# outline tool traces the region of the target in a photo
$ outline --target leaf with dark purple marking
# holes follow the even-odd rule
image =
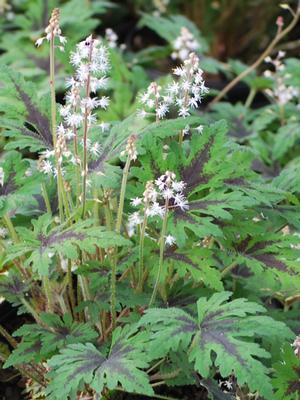
[[[274,370],[274,377],[272,381],[275,390],[274,399],[277,400],[295,400],[299,398],[300,394],[300,359],[295,355],[294,351],[289,343],[286,343],[283,347],[280,353],[280,358],[278,362],[273,366]]]
[[[206,286],[219,291],[224,289],[221,278],[221,274],[217,268],[212,256],[212,252],[206,248],[194,247],[185,252],[171,248],[166,248],[164,255],[164,260],[166,265],[174,268],[180,277],[185,277],[190,274],[194,282],[203,282]]]
[[[8,301],[12,303],[16,306],[20,304],[20,299],[29,291],[31,284],[29,281],[25,282],[24,280],[18,273],[11,269],[9,275],[0,274],[0,296],[4,298]]]
[[[271,234],[267,235],[263,235],[251,238],[249,237],[236,244],[235,246],[237,253],[237,264],[244,264],[254,272],[263,269],[270,269],[277,273],[287,273],[291,275],[299,275],[299,269],[300,265],[297,259],[300,254],[299,250],[294,246],[290,246],[293,244],[297,245],[297,239],[294,235]]]
[[[31,151],[35,151],[52,147],[52,136],[49,115],[49,98],[47,96],[42,99],[38,99],[36,95],[37,91],[32,83],[26,81],[18,74],[5,65],[0,65],[0,83],[2,87],[0,99],[0,110],[4,113],[2,123],[4,129],[4,134],[14,139],[10,141],[8,149],[29,147]],[[7,103],[7,97],[14,98],[14,102]]]
[[[0,217],[6,213],[10,213],[14,214],[23,209],[24,214],[24,208],[28,210],[36,205],[36,201],[34,196],[40,192],[40,177],[37,176],[33,177],[26,176],[26,172],[30,165],[29,161],[22,159],[22,155],[15,151],[8,151],[10,152],[5,152],[0,162],[0,166],[3,170],[4,176],[4,180],[3,184],[0,184]]]
[[[282,322],[278,322],[269,317],[258,315],[266,310],[261,306],[242,298],[228,301],[231,295],[230,291],[213,294],[210,298],[200,298],[197,303],[198,318],[196,318],[179,308],[160,309],[154,308],[146,311],[139,324],[148,328],[152,332],[150,350],[161,357],[171,351],[186,350],[189,355],[189,360],[200,375],[205,378],[209,377],[212,365],[217,367],[220,375],[225,378],[233,374],[236,378],[239,385],[247,384],[251,391],[257,391],[263,396],[269,397],[273,390],[268,375],[268,368],[262,363],[260,359],[269,358],[270,354],[266,351],[255,341],[255,337],[262,338],[289,339],[294,335]]]
[[[52,357],[48,363],[52,370],[49,375],[52,379],[47,389],[48,398],[52,400],[58,400],[69,397],[75,400],[77,391],[84,385],[88,385],[92,388],[100,395],[104,388],[112,390],[121,385],[124,390],[130,393],[144,394],[150,396],[154,393],[147,376],[143,369],[147,368],[148,364],[144,353],[140,346],[135,346],[134,341],[127,335],[122,335],[122,330],[118,329],[114,331],[111,349],[107,356],[102,353],[92,343],[69,345],[61,351],[59,355]]]
[[[4,367],[9,367],[15,364],[19,364],[27,362],[34,361],[38,358],[39,361],[44,360],[56,353],[62,348],[69,344],[82,343],[93,341],[98,337],[97,333],[88,323],[81,323],[73,320],[69,314],[65,314],[62,319],[59,315],[42,313],[41,318],[43,325],[33,324],[25,324],[14,333],[14,336],[22,337],[22,341],[18,346],[11,354]]]
[[[51,228],[52,220],[51,215],[46,214],[33,221],[34,231],[26,228],[18,228],[18,232],[23,242],[17,244],[9,250],[6,258],[6,262],[11,261],[23,255],[27,255],[26,265],[30,265],[37,272],[42,275],[48,275],[50,266],[58,254],[70,260],[78,258],[79,250],[85,251],[89,254],[95,253],[97,247],[102,248],[107,248],[117,246],[128,246],[132,243],[115,232],[108,231],[103,227],[98,227],[94,225],[92,220],[87,220],[74,224],[70,227],[64,228]]]

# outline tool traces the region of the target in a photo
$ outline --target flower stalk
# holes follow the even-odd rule
[[[120,195],[119,205],[118,209],[116,225],[115,230],[118,234],[121,232],[122,221],[124,205],[125,196],[127,183],[129,172],[130,165],[131,161],[136,159],[137,155],[135,143],[136,138],[133,134],[127,141],[127,145],[125,151],[121,154],[127,154],[127,157],[123,173]],[[117,261],[117,250],[115,247],[113,256],[111,282],[111,311],[112,325],[114,329],[116,322],[116,283]]]
[[[165,245],[165,239],[167,231],[168,213],[169,199],[167,198],[165,202],[165,210],[164,214],[162,227],[160,239],[160,246],[159,263],[158,270],[154,287],[151,298],[149,304],[149,308],[152,306],[155,301],[157,294],[163,268],[164,255]]]

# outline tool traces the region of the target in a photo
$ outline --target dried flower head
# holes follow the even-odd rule
[[[127,143],[127,144],[124,151],[121,152],[121,156],[126,155],[128,156],[130,160],[134,161],[137,159],[137,155],[136,142],[137,138],[136,135],[132,135],[128,138]]]
[[[66,39],[62,34],[59,23],[60,16],[60,12],[58,8],[54,8],[52,12],[49,22],[49,25],[47,26],[45,30],[46,36],[40,37],[42,38],[37,39],[36,44],[38,47],[42,44],[45,39],[49,42],[52,40],[54,41],[56,37],[59,39],[60,46],[59,47],[62,52],[64,50],[64,46],[66,42]]]

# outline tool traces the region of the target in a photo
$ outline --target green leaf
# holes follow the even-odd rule
[[[206,52],[208,48],[207,42],[203,37],[195,24],[185,17],[181,15],[173,15],[169,17],[160,17],[148,14],[144,14],[142,18],[139,22],[140,26],[146,26],[157,33],[160,36],[166,40],[172,45],[176,38],[180,35],[180,31],[182,27],[186,28],[192,33],[199,44],[199,51],[202,53]]]
[[[295,144],[300,138],[300,133],[299,135],[300,127],[300,123],[290,123],[281,127],[280,127],[276,135],[273,150],[273,156],[275,160],[277,160],[284,156]]]
[[[22,363],[33,361],[40,361],[50,356],[58,350],[69,344],[75,344],[88,342],[96,339],[98,335],[95,331],[89,324],[73,321],[72,317],[68,314],[65,314],[62,319],[58,315],[42,313],[41,315],[41,319],[45,326],[41,326],[36,324],[25,324],[14,333],[14,336],[20,336],[24,338],[18,346],[11,354],[5,364],[5,368]]]
[[[293,350],[289,344],[285,344],[283,348],[280,353],[281,357],[280,361],[276,363],[273,367],[275,371],[274,376],[272,382],[275,389],[275,393],[274,398],[277,400],[295,400],[299,399],[300,393],[300,359],[295,355]]]
[[[25,82],[21,75],[15,72],[10,68],[2,64],[0,66],[0,81],[3,87],[1,91],[0,100],[0,111],[4,113],[3,126],[5,128],[4,133],[11,137],[15,138],[14,147],[11,140],[8,148],[21,148],[28,147],[33,151],[40,149],[52,147],[52,138],[49,115],[50,103],[49,96],[44,97],[42,100],[37,98],[35,86],[31,83]]]
[[[3,170],[4,174],[4,181],[2,185],[0,185],[0,217],[7,213],[11,212],[15,214],[21,210],[26,214],[30,208],[36,206],[37,202],[34,196],[40,193],[40,188],[41,180],[40,176],[26,176],[26,172],[30,165],[29,161],[22,158],[21,154],[15,151],[5,152],[0,162],[0,166]]]
[[[93,345],[91,343],[70,345],[61,351],[59,355],[52,357],[48,363],[51,368],[49,375],[52,379],[47,389],[48,398],[52,400],[58,400],[70,396],[71,400],[76,399],[76,393],[85,384],[89,385],[100,395],[102,391],[105,387],[111,390],[116,389],[120,384],[124,390],[130,393],[137,393],[152,396],[153,390],[149,383],[147,374],[141,370],[148,367],[143,350],[135,345],[134,339],[130,338],[131,335],[118,329],[114,332],[112,345],[107,357]]]
[[[81,221],[69,227],[63,227],[51,228],[52,219],[49,214],[45,214],[38,219],[31,221],[34,227],[33,231],[26,228],[17,228],[18,233],[22,239],[22,243],[16,245],[8,251],[6,261],[10,261],[22,255],[28,254],[26,265],[32,265],[33,270],[38,272],[41,275],[47,275],[54,256],[60,254],[64,257],[72,260],[77,258],[79,249],[91,254],[95,254],[96,246],[102,248],[107,248],[117,246],[130,246],[130,241],[112,231],[108,231],[103,227],[94,226],[92,220]]]
[[[261,338],[266,337],[270,339],[289,339],[294,335],[283,323],[278,322],[267,316],[257,315],[265,311],[264,307],[242,298],[229,301],[230,291],[213,294],[210,298],[200,298],[197,303],[198,316],[197,318],[182,310],[176,308],[164,309],[149,309],[141,319],[139,325],[148,327],[152,333],[152,343],[149,348],[157,356],[165,355],[170,351],[177,351],[179,347],[188,351],[190,361],[194,366],[195,370],[205,378],[209,377],[212,365],[217,367],[222,377],[227,377],[234,374],[239,385],[247,384],[251,391],[257,391],[263,396],[271,399],[272,391],[268,369],[259,359],[269,358],[270,354],[254,341],[254,337]]]

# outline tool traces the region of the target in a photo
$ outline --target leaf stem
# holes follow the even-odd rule
[[[144,213],[144,217],[140,232],[139,254],[139,262],[138,279],[137,291],[142,292],[143,290],[143,275],[144,267],[143,263],[144,259],[144,246],[145,232],[147,224],[147,216],[145,211]],[[146,204],[145,209],[147,206]]]
[[[256,95],[257,91],[255,88],[251,88],[251,89],[245,103],[245,107],[248,108],[250,108],[254,99]]]
[[[72,308],[73,317],[75,318],[75,311],[76,303],[74,290],[72,273],[71,266],[71,260],[68,260],[67,278],[68,280],[68,291],[70,299],[71,308]]]
[[[18,344],[17,342],[9,333],[1,324],[0,326],[0,335],[4,337],[9,344],[14,348],[16,348]]]
[[[24,305],[27,310],[33,317],[37,323],[43,325],[41,320],[38,314],[27,300],[23,297],[21,298],[20,299],[21,303]]]
[[[48,276],[43,276],[42,278],[42,282],[45,296],[46,298],[47,304],[46,306],[47,312],[54,313],[54,309],[53,305],[54,303],[51,291],[51,285],[50,280]]]
[[[44,181],[41,185],[41,188],[42,194],[45,204],[47,212],[51,215],[52,213],[52,211],[50,202],[46,187]]]
[[[3,219],[7,227],[11,237],[14,243],[18,243],[19,241],[19,239],[16,231],[13,225],[10,217],[8,213],[3,216]]]
[[[235,260],[234,262],[233,262],[226,267],[221,271],[221,276],[222,278],[229,272],[237,266],[237,264]]]
[[[116,224],[115,231],[120,234],[121,231],[122,220],[123,214],[124,204],[126,188],[131,160],[130,155],[128,155],[125,166],[123,172],[122,182],[121,187],[119,204]],[[112,326],[114,330],[116,323],[116,284],[117,262],[117,249],[115,246],[112,265],[111,280],[111,312]]]
[[[123,213],[124,204],[126,188],[128,178],[130,163],[131,159],[129,155],[128,154],[127,158],[123,173],[121,188],[119,204],[117,218],[116,227],[115,229],[117,233],[120,233],[121,229]]]

